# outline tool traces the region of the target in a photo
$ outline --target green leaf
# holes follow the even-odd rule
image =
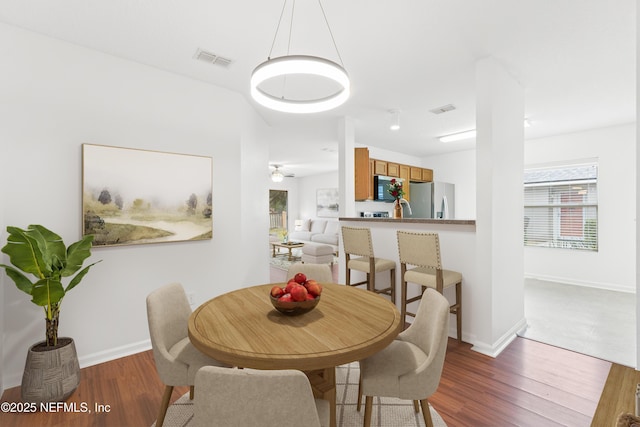
[[[87,235],[80,240],[70,245],[66,254],[66,265],[61,276],[66,277],[70,276],[80,269],[85,259],[91,255],[91,251],[90,251],[94,237],[93,235]]]
[[[60,280],[44,279],[34,283],[32,294],[32,302],[42,307],[50,306],[61,301],[65,294],[64,289]]]
[[[40,267],[46,272],[48,271],[59,278],[59,272],[65,268],[66,264],[66,247],[61,237],[55,233],[40,225],[29,225],[27,234],[35,239],[42,255],[43,266]],[[45,277],[50,276],[45,273]]]
[[[0,267],[5,268],[6,273],[15,283],[18,288],[22,291],[30,295],[31,295],[33,287],[33,283],[24,275],[18,270],[13,267],[4,264],[0,264]]]
[[[9,234],[6,245],[2,248],[2,252],[9,256],[11,264],[26,273],[32,274],[38,278],[43,278],[44,274],[42,266],[44,262],[42,259],[42,253],[37,242],[34,238],[29,236],[29,232],[16,227],[6,227]]]
[[[66,292],[70,291],[72,289],[78,284],[79,284],[82,279],[88,272],[91,267],[96,264],[100,262],[101,262],[101,260],[94,263],[93,263],[86,267],[75,276],[74,277],[70,282],[65,291]]]

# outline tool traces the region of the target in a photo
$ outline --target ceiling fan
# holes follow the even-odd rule
[[[285,173],[281,171],[282,165],[277,165],[275,164],[270,166],[274,168],[274,169],[271,174],[271,178],[273,182],[281,182],[285,177],[290,178],[295,177],[295,174],[291,173]]]

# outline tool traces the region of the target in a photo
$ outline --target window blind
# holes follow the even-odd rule
[[[598,241],[597,164],[583,164],[531,169],[526,169],[524,175],[524,244],[528,246],[548,247],[598,251]]]

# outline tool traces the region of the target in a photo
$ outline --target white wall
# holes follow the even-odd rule
[[[525,165],[534,165],[558,162],[568,162],[580,159],[596,158],[598,162],[598,224],[599,252],[583,251],[572,251],[560,249],[525,247],[525,275],[530,276],[589,286],[635,292],[635,268],[636,250],[635,237],[636,199],[635,166],[636,148],[635,124],[631,124],[526,141],[525,146]]]
[[[146,295],[155,288],[174,281],[182,282],[188,291],[195,293],[195,304],[232,289],[268,281],[268,260],[265,254],[268,225],[267,182],[263,177],[269,157],[264,139],[270,132],[240,95],[223,89],[0,24],[0,55],[3,59],[0,83],[0,158],[7,159],[0,171],[0,181],[5,183],[0,214],[0,242],[6,242],[5,224],[24,226],[39,222],[57,232],[69,243],[81,237],[81,143],[89,143],[208,156],[212,156],[214,165],[213,190],[213,239],[205,241],[99,248],[94,249],[90,261],[102,260],[64,300],[61,313],[60,335],[75,338],[82,367],[149,348],[145,303]],[[2,275],[2,314],[4,323],[2,371],[4,388],[19,384],[28,346],[44,338],[43,312]],[[256,239],[264,238],[265,245],[255,245]]]
[[[636,194],[635,174],[636,138],[635,124],[628,124],[525,141],[525,166],[559,163],[597,157],[599,164],[598,192],[599,196],[599,231],[600,247],[598,253],[545,248],[525,247],[525,276],[631,292],[635,292],[635,266],[636,246],[635,242]],[[469,171],[475,170],[474,150],[424,158],[422,163],[433,168],[436,179],[456,183],[456,208],[464,206],[465,218],[475,218],[475,212],[467,202],[475,197],[475,177]]]
[[[299,210],[297,219],[317,218],[316,197],[317,189],[338,188],[339,186],[339,180],[338,171],[328,173],[320,174],[304,177],[298,179],[298,189],[299,193],[298,200],[298,204]],[[294,221],[296,218],[292,218]]]

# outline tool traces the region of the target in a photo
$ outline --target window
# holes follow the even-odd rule
[[[524,171],[524,245],[531,246],[574,249],[598,251],[597,223],[598,219],[597,188],[597,163],[529,169]]]

